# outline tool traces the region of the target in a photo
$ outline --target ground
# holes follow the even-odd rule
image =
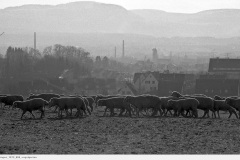
[[[229,119],[225,118],[230,114],[222,112],[221,119],[217,119],[207,118],[203,119],[185,118],[176,118],[168,117],[152,118],[142,117],[138,118],[120,117],[103,117],[103,112],[100,110],[95,110],[91,116],[80,118],[67,118],[62,119],[56,118],[57,114],[47,109],[44,119],[28,119],[32,116],[27,112],[24,120],[20,120],[22,110],[14,109],[0,109],[0,153],[5,154],[240,154],[240,120],[233,116]],[[40,117],[40,113],[36,111],[34,113],[36,117]]]

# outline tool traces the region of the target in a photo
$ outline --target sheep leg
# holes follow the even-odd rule
[[[108,108],[106,106],[103,116],[106,116],[106,113]]]
[[[114,108],[110,108],[110,116],[114,116],[115,115],[114,112]]]
[[[230,118],[232,114],[232,112],[233,111],[229,110],[229,114],[230,114],[228,118]]]
[[[131,110],[131,108],[128,108],[127,111],[128,112],[130,117],[132,117]]]
[[[41,111],[41,116],[40,118],[42,118],[42,117],[46,115],[44,115],[44,110],[43,109],[39,110]]]
[[[121,108],[120,112],[118,116],[122,116],[122,115],[125,110],[126,109]]]
[[[186,117],[185,113],[184,115],[184,111],[185,110],[181,111],[181,115],[184,117]]]
[[[75,115],[75,117],[79,117],[80,113],[80,110],[78,109]]]
[[[233,112],[237,119],[239,118],[236,112],[235,111],[234,109]]]
[[[205,117],[207,114],[207,110],[204,110],[204,116],[203,114],[202,118],[206,118]],[[209,115],[208,114],[208,116],[209,116]]]
[[[21,120],[23,116],[26,112],[27,111],[23,111],[21,116]]]
[[[190,110],[187,110],[185,117],[186,116],[187,117],[189,113],[189,118],[190,116]]]
[[[219,110],[217,110],[218,118],[220,118]]]
[[[33,117],[35,120],[35,117],[32,112],[33,111],[29,111]]]
[[[91,105],[88,106],[91,108],[91,112],[93,112],[93,106]]]

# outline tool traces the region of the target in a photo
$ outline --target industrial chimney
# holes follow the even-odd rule
[[[125,53],[123,52],[125,52],[124,49],[124,39],[123,41],[122,52],[122,56],[123,58]]]
[[[116,59],[116,45],[115,48],[115,52],[114,56]]]
[[[36,52],[36,32],[34,32],[34,52]]]

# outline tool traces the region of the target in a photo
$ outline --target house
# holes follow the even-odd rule
[[[146,93],[164,96],[169,95],[170,92],[175,91],[182,92],[185,78],[185,74],[174,73],[170,73],[150,72],[144,72],[142,73],[135,73],[134,76],[133,80],[134,86],[136,89],[140,94],[144,94]]]
[[[209,67],[208,72],[211,74],[219,74],[226,75],[228,79],[240,79],[240,59],[236,59],[222,58],[211,58],[209,62]]]
[[[123,95],[137,95],[137,90],[135,89],[133,84],[128,82],[125,82],[123,86],[124,87],[122,87],[118,90],[118,94]]]
[[[225,79],[207,78],[201,78],[203,79],[198,79],[196,80],[196,84],[195,93],[200,94],[204,94],[208,96],[213,97],[216,95],[223,96],[221,97],[235,96],[239,95],[239,80],[233,79]]]
[[[159,72],[147,72],[147,75],[146,73],[145,78],[142,82],[142,91],[144,92],[148,92],[156,90],[158,90],[158,82]]]
[[[208,74],[204,75],[200,75],[200,77],[196,80],[196,84],[195,93],[200,93],[204,94],[208,96],[212,96],[217,95],[226,97],[227,96],[239,96],[239,90],[240,70],[240,59],[219,58],[211,58],[209,62]]]
[[[232,73],[236,72],[240,73],[240,59],[236,59],[222,58],[211,58],[209,63],[209,67],[208,72],[211,73]]]
[[[137,91],[142,92],[144,90],[143,87],[143,80],[145,79],[146,73],[135,73],[134,75],[133,82],[134,86]]]

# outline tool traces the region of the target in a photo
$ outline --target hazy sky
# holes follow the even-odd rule
[[[120,5],[127,9],[156,9],[165,11],[170,12],[189,13],[193,13],[198,12],[204,10],[212,9],[233,8],[240,9],[240,0],[94,0],[97,2],[108,3]],[[53,5],[71,2],[78,1],[82,1],[80,0],[0,0],[0,9],[12,6],[18,6],[26,4],[49,4]]]

